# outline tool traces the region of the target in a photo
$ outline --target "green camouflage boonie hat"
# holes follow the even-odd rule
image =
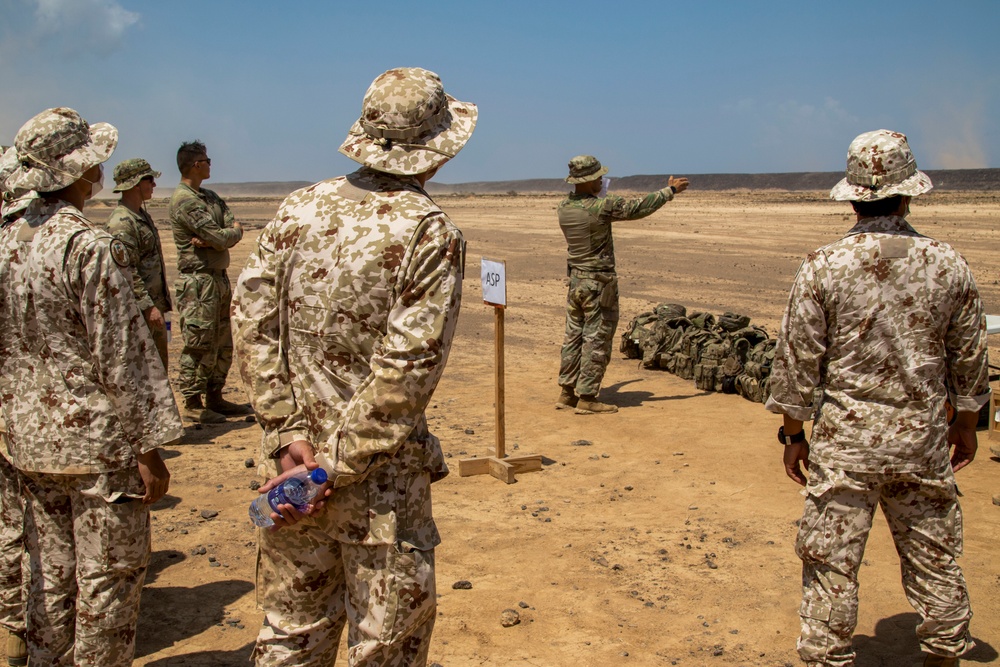
[[[874,201],[900,195],[913,197],[928,192],[933,186],[930,177],[918,170],[915,159],[904,134],[883,129],[864,133],[855,138],[850,145],[848,152],[846,176],[831,189],[830,198],[840,201]]]
[[[608,172],[608,168],[602,166],[596,157],[588,155],[581,155],[572,158],[569,162],[569,176],[564,180],[570,184],[575,184],[584,183],[596,180],[600,178]]]
[[[464,146],[472,134],[478,118],[478,110],[475,104],[458,101],[445,93],[438,74],[419,68],[395,68],[387,71],[375,79],[368,89],[364,98],[361,117],[351,128],[339,151],[353,160],[381,172],[400,175],[416,175],[432,170],[455,156]]]
[[[124,192],[138,185],[141,180],[146,177],[151,177],[155,179],[161,177],[161,172],[154,171],[146,160],[141,158],[131,158],[120,163],[114,169],[113,176],[116,186],[113,190],[115,192]]]
[[[53,192],[74,183],[90,168],[107,160],[117,145],[118,130],[108,123],[88,124],[74,109],[59,107],[41,112],[22,126],[15,137],[12,156],[9,149],[3,159],[4,166],[10,169],[0,186],[3,190],[18,193],[30,190],[41,192]]]

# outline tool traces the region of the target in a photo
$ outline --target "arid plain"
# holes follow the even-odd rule
[[[439,611],[430,660],[446,667],[481,665],[583,666],[596,665],[796,665],[800,565],[792,545],[804,498],[781,471],[776,417],[738,396],[707,393],[670,374],[645,370],[616,354],[608,370],[603,397],[621,407],[615,415],[581,416],[554,409],[565,299],[565,246],[554,217],[558,196],[439,196],[438,201],[467,236],[468,254],[463,310],[452,355],[428,415],[453,472],[433,488],[436,517],[444,540],[437,551]],[[188,427],[184,441],[167,449],[172,489],[153,512],[153,557],[143,596],[136,665],[213,667],[246,665],[261,618],[254,596],[255,535],[246,513],[258,475],[260,431],[256,424],[232,419],[222,426]],[[854,224],[849,205],[828,201],[824,192],[700,192],[693,187],[648,219],[618,225],[615,232],[622,298],[622,324],[661,301],[678,302],[694,310],[742,312],[775,333],[798,262],[805,253],[842,235]],[[988,434],[982,430],[978,460],[958,475],[965,516],[965,569],[974,605],[973,634],[980,646],[966,659],[972,664],[1000,663],[1000,508],[990,498],[1000,493],[1000,461],[990,456]],[[869,542],[861,577],[860,621],[855,639],[859,667],[900,667],[921,664],[913,629],[918,619],[902,595],[896,554],[883,521],[879,520]],[[972,266],[989,313],[1000,313],[1000,193],[936,192],[915,201],[910,221],[917,230],[957,246]],[[511,486],[488,476],[459,477],[458,459],[494,453],[494,312],[481,301],[480,258],[506,260],[509,305],[505,313],[506,447],[509,454],[541,454],[543,470],[521,474]],[[244,198],[229,202],[249,234],[234,250],[230,275],[234,283],[259,230],[272,216],[280,200]],[[161,231],[171,284],[176,274],[164,200],[155,199],[149,208]],[[111,209],[103,200],[88,207],[90,217],[103,223]],[[517,612],[520,623],[504,628],[500,619],[508,608]],[[243,397],[234,372],[229,399]],[[171,343],[172,365],[180,349],[179,335]],[[990,355],[1000,359],[1000,336]]]

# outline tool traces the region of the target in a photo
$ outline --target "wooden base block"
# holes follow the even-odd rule
[[[521,455],[499,459],[495,457],[473,458],[459,460],[459,476],[464,477],[483,474],[488,474],[508,484],[514,483],[516,479],[515,474],[540,470],[542,466],[542,455]]]

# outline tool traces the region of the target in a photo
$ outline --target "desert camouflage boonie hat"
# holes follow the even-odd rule
[[[608,168],[601,165],[596,157],[588,155],[581,155],[572,158],[569,162],[569,176],[565,179],[568,184],[578,184],[597,180],[608,172]]]
[[[375,79],[366,92],[360,119],[353,125],[339,151],[355,161],[382,172],[400,175],[416,175],[432,170],[455,156],[464,146],[473,132],[478,118],[478,110],[475,104],[458,101],[445,93],[438,74],[419,68],[390,69]]]
[[[899,195],[916,196],[928,192],[933,186],[930,177],[918,170],[915,159],[904,134],[883,129],[864,133],[855,138],[850,145],[848,152],[846,176],[831,189],[830,198],[840,201],[874,201]]]
[[[16,152],[12,147],[0,146],[0,188],[2,192],[0,196],[0,220],[5,220],[26,210],[38,196],[34,191],[28,190],[11,191],[4,189],[2,185],[10,174],[17,163],[15,158]]]
[[[14,147],[16,152],[12,170],[0,187],[13,192],[32,190],[47,192],[58,190],[75,182],[90,168],[107,160],[117,145],[118,132],[115,127],[107,123],[88,124],[75,110],[63,107],[44,110],[24,124],[15,136]]]
[[[113,192],[124,192],[138,185],[142,179],[147,177],[160,178],[162,173],[153,170],[147,161],[141,158],[131,158],[120,163],[114,168],[113,177],[116,184]]]

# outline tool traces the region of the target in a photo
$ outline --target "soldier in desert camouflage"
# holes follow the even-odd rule
[[[177,250],[178,277],[174,288],[184,343],[179,360],[178,389],[184,400],[183,415],[190,420],[203,423],[222,423],[227,415],[249,414],[249,406],[228,401],[222,395],[232,360],[232,339],[230,317],[231,288],[227,272],[230,260],[229,250],[243,238],[244,229],[219,194],[200,185],[211,176],[211,160],[203,143],[194,141],[182,144],[177,153],[177,164],[182,177],[171,198],[169,212],[174,240]]]
[[[557,409],[576,409],[577,414],[617,413],[617,406],[600,402],[597,397],[611,355],[613,340],[619,317],[619,297],[611,223],[626,220],[636,220],[650,215],[688,187],[688,179],[669,177],[667,187],[643,197],[627,198],[603,193],[603,177],[608,171],[594,156],[582,155],[570,159],[567,181],[576,188],[558,207],[558,220],[568,246],[567,273],[569,280],[565,334],[558,381],[562,389],[556,404]]]
[[[184,430],[153,342],[134,297],[125,246],[89,222],[82,212],[84,202],[101,189],[104,163],[117,144],[117,130],[104,122],[90,126],[72,109],[54,108],[33,117],[17,133],[13,149],[4,155],[4,191],[38,193],[21,217],[0,226],[0,372],[0,405],[6,425],[10,460],[17,470],[25,504],[26,550],[32,567],[26,610],[29,660],[32,665],[98,665],[109,667],[131,665],[141,589],[150,553],[150,505],[166,493],[170,477],[157,449],[180,438]]]
[[[260,488],[264,493],[291,472],[319,465],[329,472],[332,487],[323,507],[305,518],[289,505],[273,515],[278,531],[259,530],[258,598],[266,613],[255,649],[256,665],[333,665],[345,623],[348,627],[348,665],[425,665],[436,612],[434,548],[441,541],[432,516],[430,485],[448,473],[438,439],[429,432],[424,412],[444,369],[458,318],[464,262],[464,237],[426,192],[423,185],[466,144],[476,124],[477,107],[446,96],[437,74],[416,68],[399,68],[380,74],[365,94],[362,115],[339,150],[363,166],[354,173],[315,184],[290,195],[261,235],[235,289],[233,319],[237,364],[263,430],[263,453],[281,474]]]
[[[151,217],[143,204],[150,199],[156,186],[155,179],[160,177],[161,173],[153,170],[145,159],[134,158],[119,163],[112,174],[116,185],[113,191],[121,193],[121,199],[109,218],[107,229],[127,246],[137,301],[154,339],[164,367],[168,367],[166,315],[172,309],[167,285],[165,268],[159,234]]]
[[[932,189],[931,181],[917,166],[904,134],[881,130],[859,135],[849,146],[846,177],[831,190],[832,199],[852,202],[858,220],[846,237],[814,252],[804,260],[795,279],[779,335],[767,409],[785,416],[779,433],[786,475],[806,488],[807,496],[795,548],[804,565],[799,655],[810,666],[846,667],[855,663],[852,637],[857,622],[858,574],[876,506],[882,507],[900,557],[903,588],[922,621],[915,629],[928,666],[951,666],[974,645],[968,628],[971,614],[965,580],[955,559],[962,553],[962,519],[954,473],[970,463],[976,454],[978,413],[989,397],[985,314],[972,274],[965,260],[949,245],[918,234],[905,220],[911,199]],[[949,398],[958,416],[949,428],[945,406]],[[806,441],[802,422],[813,419],[812,443]]]

